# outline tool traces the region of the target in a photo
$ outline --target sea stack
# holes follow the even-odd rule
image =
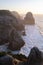
[[[28,12],[24,18],[24,24],[33,25],[35,24],[35,20],[32,13],[30,12]]]

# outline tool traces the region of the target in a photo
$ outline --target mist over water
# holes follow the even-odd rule
[[[43,34],[43,15],[36,15],[38,16],[34,16],[36,24],[39,28],[39,30],[42,36]]]
[[[25,45],[22,47],[20,51],[19,50],[17,51],[12,51],[13,54],[19,54],[17,53],[22,54],[28,57],[28,56],[30,52],[31,48],[35,47],[34,46],[39,48],[39,50],[43,52],[43,16],[34,16],[35,20],[35,25],[25,25],[25,30],[26,36],[22,36],[23,40],[25,41]],[[2,45],[4,46],[0,46],[0,51],[6,51],[7,49],[6,45]]]
[[[43,52],[43,16],[34,16],[35,20],[35,25],[25,25],[25,28],[26,36],[22,36],[25,42],[25,44],[22,48],[20,52],[21,53],[25,55],[26,56],[28,56],[32,47],[34,47],[34,46],[39,48],[39,50]]]

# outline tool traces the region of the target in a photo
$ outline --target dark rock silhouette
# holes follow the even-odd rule
[[[11,57],[11,56],[6,54],[5,52],[1,52],[0,55],[0,65],[15,65],[13,62],[13,57]]]
[[[14,58],[15,58],[21,61],[26,61],[27,59],[28,58],[24,55],[20,54],[16,54],[8,53],[10,55]]]
[[[39,52],[39,49],[37,47],[33,47],[30,52],[28,59],[28,64],[31,65],[41,65],[42,58],[41,54],[42,54],[40,50]]]
[[[17,65],[43,65],[42,62],[43,64],[42,53],[43,52],[39,51],[40,50],[36,47],[33,47],[31,50],[29,55],[27,61],[23,62],[21,62]]]
[[[17,50],[17,49],[20,49],[24,45],[24,42],[17,30],[17,29],[19,25],[17,19],[16,19],[17,18],[12,15],[12,13],[9,11],[8,10],[0,10],[0,44],[5,44],[5,43],[9,43],[9,47],[8,48],[12,50]],[[12,46],[11,45],[12,45]],[[10,46],[11,46],[11,47]]]
[[[35,23],[35,21],[32,13],[30,12],[28,12],[24,18],[24,24],[34,25]]]

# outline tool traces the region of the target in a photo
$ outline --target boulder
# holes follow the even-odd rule
[[[24,18],[24,24],[33,25],[35,24],[35,21],[32,13],[30,12],[28,12]]]
[[[17,30],[18,26],[19,25],[17,20],[16,17],[14,17],[10,11],[6,10],[0,10],[0,46],[2,44],[9,43],[9,44],[8,48],[12,50],[17,50],[21,48],[25,43],[21,37],[21,36],[18,32]]]
[[[42,61],[42,55],[41,57],[42,52],[36,47],[33,47],[30,52],[29,56],[28,57],[28,64],[31,65],[41,65]]]
[[[29,57],[28,55],[27,61],[24,61],[17,64],[19,65],[43,65],[43,60],[41,54],[42,56],[42,52],[36,47],[33,47],[30,52]]]

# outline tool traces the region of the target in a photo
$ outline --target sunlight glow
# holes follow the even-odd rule
[[[43,14],[43,0],[0,0],[0,9],[8,9],[6,10],[16,11],[22,14],[26,14],[25,13],[30,11],[34,14]]]

